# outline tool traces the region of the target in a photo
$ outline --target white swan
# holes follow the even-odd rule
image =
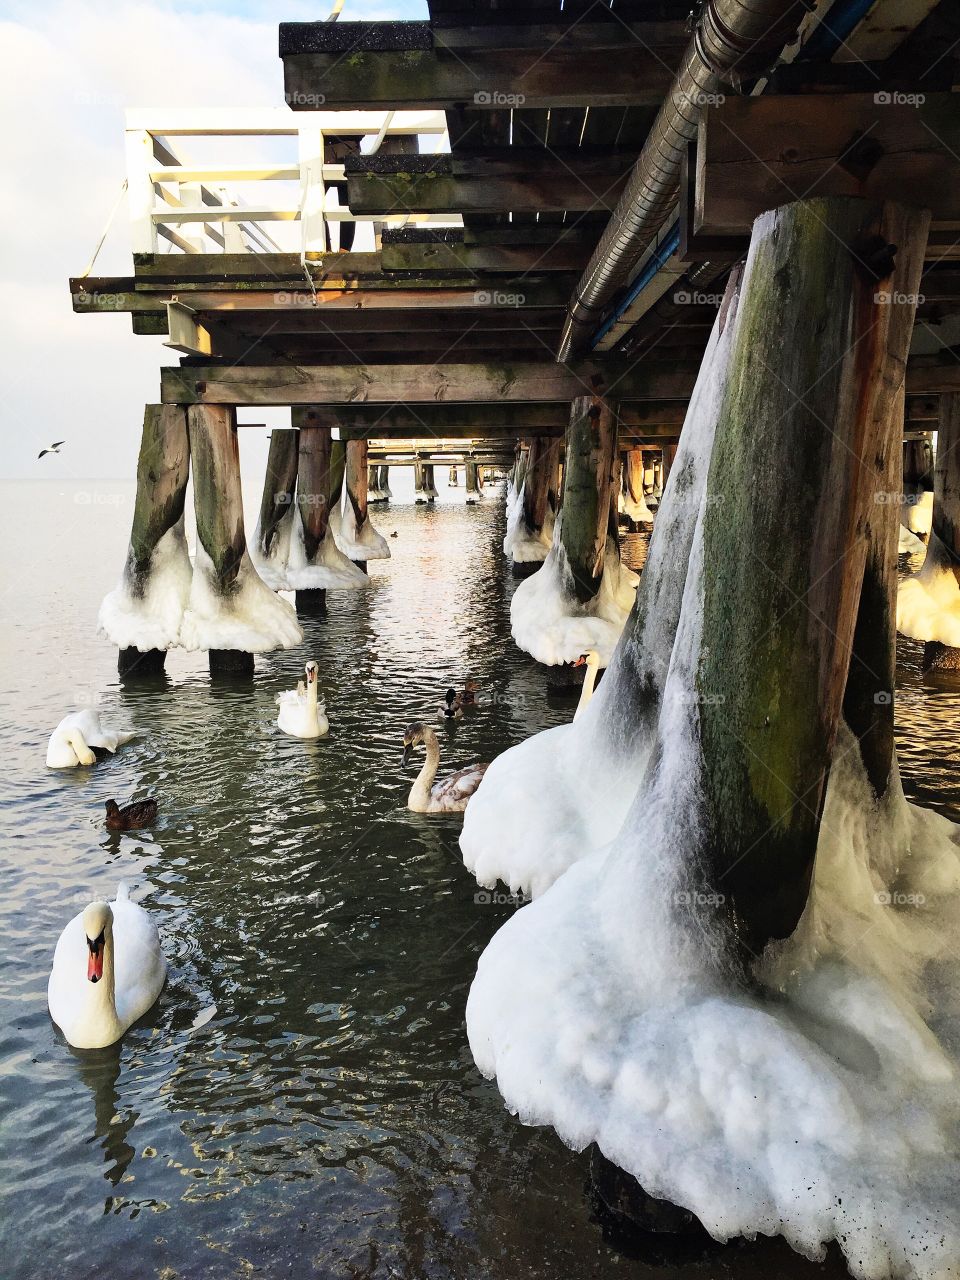
[[[114,903],[94,902],[69,922],[57,943],[48,989],[48,1005],[51,1016],[72,1046],[79,1048],[103,1048],[116,1042],[126,1030],[154,1004],[166,979],[166,967],[157,929],[147,912],[129,900],[126,885],[120,884]]]
[[[578,703],[574,717],[574,721],[579,717],[593,696],[596,679],[600,663],[600,654],[595,650],[589,650],[579,656],[574,663],[575,667],[585,665],[587,669],[585,675]]]
[[[408,764],[414,746],[423,743],[426,748],[426,761],[410,791],[407,804],[412,811],[423,813],[451,813],[463,811],[482,780],[488,764],[473,764],[435,783],[440,757],[438,738],[432,727],[416,722],[407,727],[403,739],[403,763]]]
[[[306,684],[299,682],[296,690],[283,692],[277,695],[276,699],[279,709],[277,724],[282,731],[292,736],[307,739],[323,736],[328,732],[329,725],[325,712],[325,702],[319,699],[318,680],[319,664],[312,660],[305,663]]]
[[[68,714],[54,730],[49,741],[46,759],[47,766],[51,768],[69,768],[81,765],[90,766],[97,763],[96,750],[112,753],[135,736],[133,732],[111,730],[103,727],[97,712],[90,707],[81,711]]]

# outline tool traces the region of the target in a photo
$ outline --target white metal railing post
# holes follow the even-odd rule
[[[154,207],[154,184],[150,176],[154,166],[153,137],[148,131],[141,129],[126,129],[125,136],[128,205],[130,220],[131,248],[134,253],[156,253],[158,246],[156,226],[152,216]]]
[[[323,131],[314,123],[298,128],[298,156],[300,169],[301,189],[300,211],[302,252],[326,253],[327,249],[326,219],[324,214],[325,188],[323,171],[324,149]]]

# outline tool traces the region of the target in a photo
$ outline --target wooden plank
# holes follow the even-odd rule
[[[908,394],[953,393],[960,391],[960,365],[954,357],[949,364],[936,363],[936,357],[913,357],[908,364],[906,379],[906,390]]]
[[[135,278],[138,286],[143,283],[175,283],[200,282],[209,286],[215,284],[230,284],[238,280],[254,280],[275,283],[306,284],[298,253],[261,253],[238,252],[183,255],[134,253]],[[382,274],[381,254],[373,252],[351,253],[331,253],[317,254],[307,253],[307,264],[312,277],[318,281],[326,278],[377,277]]]
[[[563,278],[504,277],[493,287],[484,287],[475,279],[453,286],[441,276],[431,280],[429,276],[408,285],[407,281],[381,279],[374,289],[359,281],[326,281],[314,293],[307,288],[268,288],[233,291],[190,290],[189,306],[196,311],[231,313],[280,313],[307,309],[315,311],[362,310],[509,310],[563,306],[569,296]],[[71,281],[74,312],[160,311],[183,290],[164,286],[150,292],[130,287],[135,281],[117,281],[107,288],[102,281],[91,279]]]
[[[569,147],[511,148],[458,155],[349,157],[346,167],[350,207],[355,214],[395,214],[399,212],[456,213],[524,212],[609,210],[615,206],[633,159],[612,149],[584,151]]]
[[[912,201],[931,209],[934,220],[960,218],[960,112],[955,94],[922,94],[920,102],[898,101],[895,94],[839,94],[784,97],[733,98],[702,113],[698,132],[694,234],[746,234],[759,213],[800,199],[846,195],[877,199],[907,191]]]
[[[468,61],[453,51],[354,52],[346,58],[343,54],[290,54],[283,59],[285,98],[294,111],[307,108],[451,107],[464,102],[489,110],[517,107],[659,105],[673,78],[673,67],[652,50],[631,40],[625,31],[623,49],[615,59],[607,50],[588,53],[561,47],[547,48],[536,58],[527,51],[477,50]]]
[[[264,366],[195,365],[161,369],[162,400],[169,403],[243,405],[336,405],[356,402],[392,404],[449,401],[482,402],[571,401],[579,394],[612,390],[619,399],[687,399],[692,392],[697,368],[676,365],[623,368],[589,362],[572,367],[546,362],[503,362],[476,364],[420,365],[415,364]]]

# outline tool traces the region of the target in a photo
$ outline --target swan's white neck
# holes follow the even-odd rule
[[[119,1037],[119,1019],[116,1007],[114,944],[112,922],[108,922],[104,929],[104,946],[101,978],[95,984],[88,979],[86,1001],[81,1021],[83,1038],[88,1040],[91,1045],[108,1044]],[[77,1047],[86,1047],[80,1043]]]
[[[438,769],[440,756],[438,739],[434,731],[430,727],[425,727],[423,733],[423,739],[426,751],[426,758],[424,764],[411,789],[409,800],[412,807],[419,801],[425,802],[429,801],[433,785]]]
[[[596,659],[589,659],[586,664],[587,668],[574,718],[575,721],[581,714],[591,699],[593,695],[599,664]]]

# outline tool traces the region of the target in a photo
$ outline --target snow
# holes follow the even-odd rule
[[[900,583],[897,604],[897,628],[902,634],[918,640],[939,642],[950,647],[960,647],[960,588],[950,552],[936,534],[931,531],[925,560],[921,569]]]
[[[552,545],[540,569],[518,585],[511,602],[511,630],[516,644],[542,664],[555,665],[573,661],[589,649],[597,650],[602,668],[608,665],[634,601],[638,576],[621,563],[617,546],[611,538],[607,540],[601,584],[597,596],[586,604],[581,604],[574,596],[570,572],[560,538],[562,509],[555,523]]]
[[[527,528],[523,518],[524,484],[517,492],[509,485],[506,498],[507,527],[503,543],[504,553],[517,563],[531,563],[542,562],[546,559],[552,544],[555,521],[555,514],[549,507],[542,529],[537,533],[531,533]]]
[[[901,506],[901,523],[914,534],[925,535],[930,532],[932,525],[932,517],[933,495],[932,491],[926,490],[919,494],[904,495]]]
[[[609,1159],[638,1178],[647,1191],[691,1210],[717,1239],[779,1233],[808,1258],[822,1258],[826,1242],[837,1240],[855,1277],[941,1280],[960,1271],[960,963],[954,944],[960,922],[960,828],[905,801],[895,772],[882,804],[874,799],[854,736],[841,724],[828,785],[811,896],[797,930],[740,975],[714,914],[720,898],[697,877],[704,795],[695,680],[703,643],[703,522],[710,451],[723,387],[724,349],[738,323],[728,315],[724,331],[715,326],[654,531],[636,612],[599,690],[578,723],[539,734],[495,760],[467,810],[462,843],[465,860],[485,885],[498,875],[514,888],[532,885],[536,896],[501,928],[482,955],[467,1003],[467,1030],[475,1061],[523,1124],[550,1124],[574,1150],[595,1142]],[[774,216],[762,215],[754,238],[769,232]]]
[[[190,592],[192,572],[182,518],[162,536],[154,550],[147,573],[138,579],[128,561],[118,586],[104,598],[98,616],[98,628],[102,634],[121,649],[136,648],[143,652],[169,649],[177,644],[183,614]]]
[[[302,642],[303,634],[292,606],[269,588],[256,572],[248,553],[244,552],[234,587],[228,595],[222,595],[217,588],[212,561],[202,544],[198,543],[193,577],[188,605],[181,625],[179,642],[184,648],[192,650],[231,649],[254,653],[292,647]]]
[[[351,561],[388,558],[391,554],[388,544],[381,534],[377,532],[367,515],[358,530],[355,511],[348,494],[344,490],[340,504],[331,511],[329,526],[338,549]]]
[[[291,502],[275,530],[269,553],[265,554],[261,551],[262,539],[262,532],[259,520],[249,549],[250,557],[255,569],[266,584],[273,590],[277,591],[287,589],[287,565],[290,553],[291,541],[295,520],[299,521],[299,513],[295,503]]]

